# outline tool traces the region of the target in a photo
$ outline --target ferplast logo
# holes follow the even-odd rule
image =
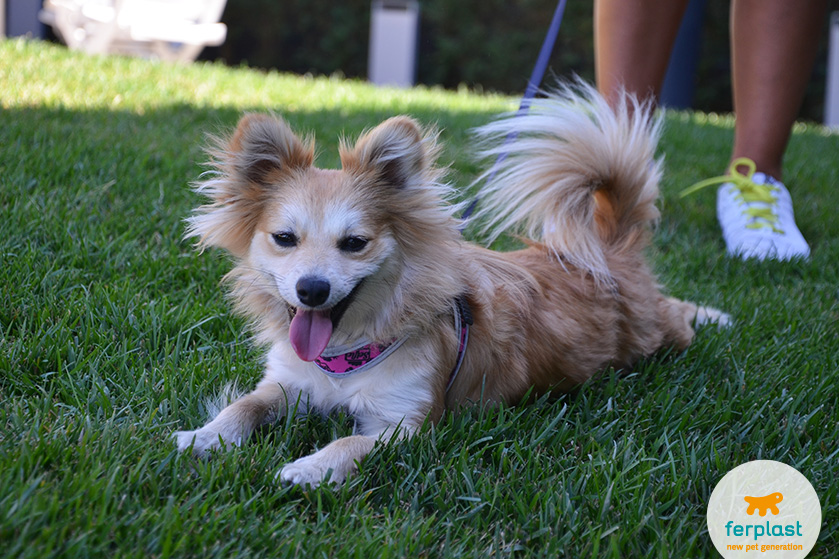
[[[726,524],[726,536],[740,536],[753,537],[755,541],[764,536],[803,536],[801,523],[796,521],[795,525],[772,524],[767,520],[765,524],[748,524],[744,525],[736,524],[730,519]],[[745,496],[744,501],[749,504],[745,513],[752,516],[757,509],[760,516],[766,516],[768,510],[774,515],[779,515],[780,511],[777,505],[783,498],[783,493],[775,492],[768,495],[759,497]]]
[[[821,509],[817,494],[805,476],[792,467],[782,463],[768,460],[758,460],[741,465],[728,472],[718,483],[712,492],[707,511],[707,522],[709,534],[715,547],[725,559],[752,556],[798,559],[806,557],[815,543],[821,527]]]

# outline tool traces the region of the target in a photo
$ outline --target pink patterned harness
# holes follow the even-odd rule
[[[394,352],[407,340],[407,336],[381,344],[365,342],[353,347],[341,347],[326,351],[313,361],[324,374],[334,378],[342,378],[359,373],[371,368]],[[461,296],[455,300],[455,329],[459,334],[459,343],[456,363],[450,375],[446,390],[451,387],[462,365],[468,341],[470,327],[473,323],[471,312],[465,297]]]

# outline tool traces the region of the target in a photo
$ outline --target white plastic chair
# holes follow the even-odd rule
[[[186,62],[194,61],[205,46],[221,45],[226,37],[227,28],[220,20],[227,0],[46,0],[39,16],[42,22],[52,27],[60,38],[72,49],[95,54],[113,53]]]

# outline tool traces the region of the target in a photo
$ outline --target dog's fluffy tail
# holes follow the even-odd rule
[[[596,279],[610,283],[611,279],[604,254],[604,248],[619,250],[634,249],[639,242],[645,242],[650,226],[660,215],[655,205],[662,164],[654,158],[660,130],[660,119],[653,118],[651,105],[640,103],[631,95],[622,95],[622,100],[614,109],[590,86],[579,82],[554,91],[547,98],[534,100],[527,114],[508,116],[477,129],[477,134],[490,146],[482,152],[482,156],[500,158],[496,165],[482,176],[481,209],[475,218],[486,223],[486,231],[492,240],[505,231],[513,230],[543,244],[558,257],[592,274]]]

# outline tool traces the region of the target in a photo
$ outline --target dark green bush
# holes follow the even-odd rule
[[[555,0],[488,0],[476,1],[422,0],[418,56],[418,82],[425,84],[455,88],[463,84],[473,88],[510,92],[523,91],[556,5]],[[209,49],[205,57],[222,59],[229,64],[268,68],[297,73],[331,74],[339,72],[348,77],[365,78],[367,73],[370,9],[370,0],[290,0],[279,2],[272,0],[230,0],[223,17],[228,29],[228,39],[219,49]],[[590,77],[593,69],[591,7],[588,2],[569,2],[563,30],[552,58],[551,67],[558,72],[576,72]]]
[[[471,88],[518,94],[523,92],[556,6],[556,0],[420,0],[421,14],[417,77],[419,83],[454,88],[465,85]],[[229,30],[226,44],[206,52],[205,58],[219,58],[228,63],[299,73],[329,74],[340,73],[351,78],[366,78],[367,68],[371,0],[229,0],[224,17]],[[699,110],[725,112],[731,110],[728,22],[729,0],[707,0],[694,106]],[[551,58],[549,71],[556,75],[578,74],[591,81],[594,72],[592,2],[569,0],[558,41]],[[821,121],[824,91],[827,35],[826,21],[819,58],[801,113],[804,118]],[[839,0],[829,0],[830,10],[839,9]]]
[[[232,65],[244,64],[253,67],[299,73],[330,74],[341,72],[350,77],[366,77],[370,13],[370,0],[252,0],[229,0],[222,19],[228,25],[228,38],[220,48],[207,50],[205,57],[217,57]]]
[[[508,92],[520,92],[524,90],[556,7],[556,0],[490,0],[474,1],[424,0],[422,4],[422,20],[418,78],[421,83],[442,85],[450,88],[465,84],[471,87]],[[553,72],[565,74],[576,73],[592,79],[593,70],[591,3],[587,2],[568,2],[560,34],[551,58],[550,68]]]

